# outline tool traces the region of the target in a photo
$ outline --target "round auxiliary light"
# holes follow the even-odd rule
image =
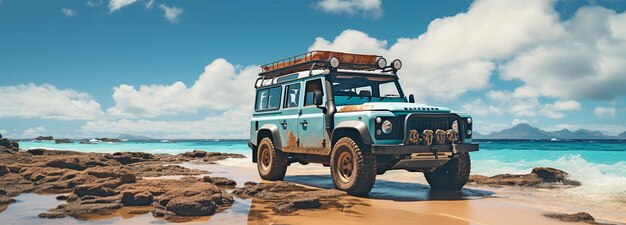
[[[338,58],[334,57],[332,57],[331,59],[330,57],[329,64],[332,68],[338,68],[340,62]]]
[[[472,123],[472,119],[471,118],[467,118],[467,120],[466,120],[468,124],[471,124]]]
[[[382,124],[381,128],[383,132],[383,133],[387,134],[391,133],[392,129],[393,129],[393,125],[391,121],[387,120],[385,120]]]
[[[387,66],[387,62],[386,59],[385,59],[381,57],[382,58],[378,58],[376,62],[376,66],[380,69],[382,69],[386,67]]]
[[[398,59],[396,59],[392,61],[392,68],[396,70],[400,70],[402,67],[402,62]]]
[[[382,121],[383,120],[379,117],[376,117],[375,121],[377,122],[375,123],[381,123]]]
[[[472,135],[472,131],[471,130],[467,130],[467,132],[466,132],[468,136],[471,136]]]

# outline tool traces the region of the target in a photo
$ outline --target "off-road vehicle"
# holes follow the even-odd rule
[[[335,187],[352,195],[366,195],[372,189],[377,174],[382,174],[389,170],[403,169],[412,172],[423,172],[432,189],[459,190],[466,184],[470,171],[470,159],[469,152],[478,150],[478,144],[472,144],[472,120],[470,114],[451,112],[448,108],[417,104],[413,94],[406,96],[401,88],[397,74],[403,63],[397,59],[388,64],[382,56],[323,51],[312,51],[260,66],[262,71],[255,83],[256,99],[251,125],[249,146],[252,150],[252,161],[256,163],[261,178],[267,180],[282,180],[290,163],[320,163],[329,167]],[[415,80],[419,74],[413,74]]]

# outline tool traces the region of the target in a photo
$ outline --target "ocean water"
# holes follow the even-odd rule
[[[561,169],[569,173],[572,179],[580,181],[583,185],[575,190],[590,194],[626,196],[626,141],[613,140],[607,141],[560,141],[556,142],[548,141],[507,141],[495,140],[493,141],[480,141],[480,151],[471,154],[472,162],[472,174],[479,174],[488,176],[505,173],[516,174],[522,174],[529,173],[533,167],[546,166]],[[81,144],[77,143],[63,144],[45,141],[40,142],[28,141],[19,142],[22,149],[41,148],[71,150],[86,152],[93,152],[110,153],[124,151],[137,151],[155,153],[177,154],[198,149],[208,151],[231,153],[238,153],[250,156],[250,151],[245,140],[223,140],[219,141],[195,140],[179,140],[170,142],[150,142],[134,141],[114,143]]]

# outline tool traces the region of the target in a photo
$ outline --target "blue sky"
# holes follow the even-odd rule
[[[69,1],[0,0],[0,98],[4,102],[0,108],[0,132],[7,137],[24,138],[47,134],[63,137],[115,136],[121,132],[168,138],[242,138],[246,136],[252,98],[251,82],[258,70],[257,65],[312,49],[326,49],[378,54],[404,60],[405,68],[400,74],[406,92],[416,93],[420,101],[473,113],[478,124],[476,129],[484,134],[524,122],[547,130],[583,128],[602,131],[613,135],[626,130],[626,65],[626,36],[626,1],[466,1],[393,1],[369,0],[255,1],[111,0]]]

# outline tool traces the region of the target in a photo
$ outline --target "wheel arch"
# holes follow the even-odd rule
[[[332,135],[332,147],[339,139],[347,134],[351,134],[360,137],[362,142],[367,145],[371,145],[371,137],[367,126],[364,122],[360,121],[343,121],[338,124],[333,130]]]

